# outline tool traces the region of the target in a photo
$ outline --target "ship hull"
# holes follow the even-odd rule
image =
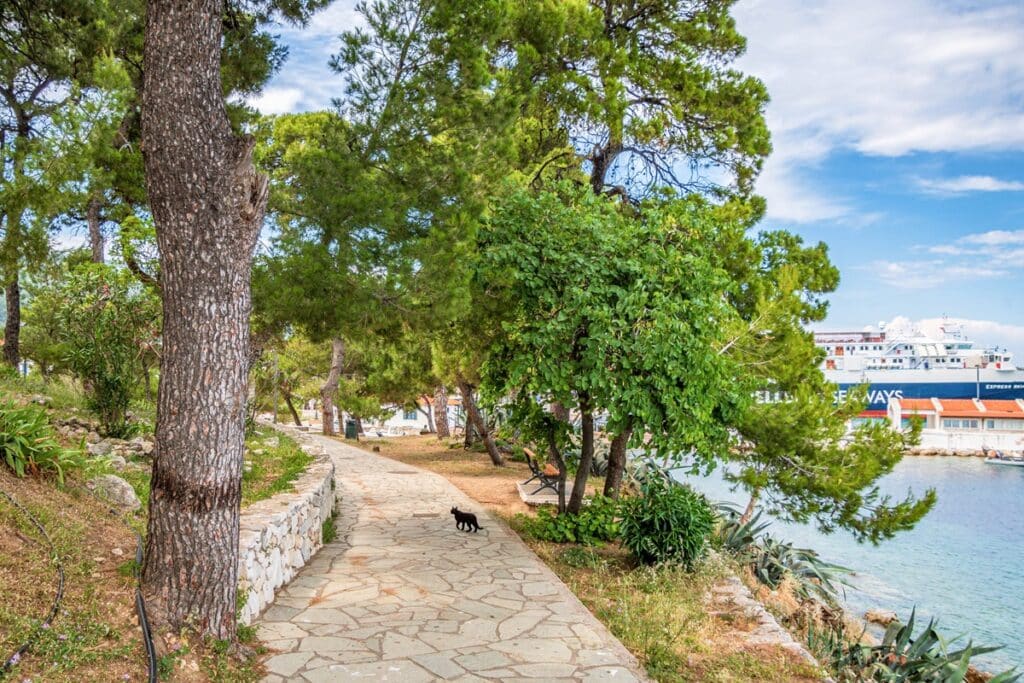
[[[1018,370],[998,373],[988,370],[959,369],[938,371],[920,370],[883,371],[879,373],[846,371],[825,371],[825,378],[838,386],[837,397],[841,400],[847,392],[864,383],[868,384],[868,410],[886,410],[890,398],[1003,399],[1024,399],[1024,371]]]

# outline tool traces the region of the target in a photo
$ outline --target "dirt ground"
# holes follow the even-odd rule
[[[23,681],[145,680],[145,656],[134,610],[134,582],[128,562],[135,557],[136,539],[129,527],[110,512],[108,507],[70,483],[65,490],[31,476],[18,479],[0,466],[0,487],[38,518],[52,538],[65,573],[65,592],[60,611],[11,673],[11,680]],[[57,589],[56,571],[39,533],[5,497],[0,500],[0,588],[4,603],[0,609],[0,647],[4,660],[21,644],[50,609]]]
[[[346,442],[394,460],[435,472],[445,477],[466,494],[491,510],[507,518],[517,513],[527,512],[531,509],[520,499],[515,484],[532,476],[526,463],[506,460],[505,466],[497,467],[492,464],[487,454],[464,450],[461,440],[439,440],[434,434],[402,437],[363,439],[354,444],[350,440]]]

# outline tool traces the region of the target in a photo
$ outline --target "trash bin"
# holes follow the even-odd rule
[[[357,422],[351,419],[345,420],[345,438],[347,439],[358,440]]]

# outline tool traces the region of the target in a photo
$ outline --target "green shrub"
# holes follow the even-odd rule
[[[40,407],[31,405],[19,406],[10,402],[0,403],[0,457],[19,478],[28,474],[53,473],[57,478],[59,483],[63,485],[65,472],[69,469],[82,468],[84,457],[81,453],[62,448],[54,436],[46,412]]]
[[[153,357],[159,336],[159,300],[127,274],[99,264],[78,266],[49,287],[36,292],[26,312],[29,322],[46,313],[45,337],[50,347],[37,353],[40,363],[55,371],[68,370],[83,384],[88,408],[98,416],[103,432],[109,436],[125,438],[133,435],[133,428],[128,419],[128,410],[132,396],[141,383],[144,357]]]
[[[558,515],[549,508],[541,508],[535,518],[524,517],[524,528],[529,535],[538,540],[560,543],[579,543],[583,545],[595,545],[616,539],[618,532],[619,501],[597,494],[577,515],[568,514]]]
[[[691,568],[705,554],[715,518],[712,508],[706,499],[688,486],[666,483],[659,479],[653,478],[646,483],[640,496],[626,500],[622,508],[622,519],[620,531],[623,543],[642,564],[676,563]]]

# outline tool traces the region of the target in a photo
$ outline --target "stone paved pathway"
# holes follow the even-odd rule
[[[333,457],[337,470],[337,492],[341,499],[337,539],[323,548],[284,590],[259,620],[259,639],[278,653],[268,659],[266,683],[286,681],[397,681],[408,683],[437,680],[470,681],[648,681],[633,657],[518,538],[442,477],[321,437],[313,437]],[[457,531],[449,509],[454,505],[476,513],[483,529],[476,534]]]

